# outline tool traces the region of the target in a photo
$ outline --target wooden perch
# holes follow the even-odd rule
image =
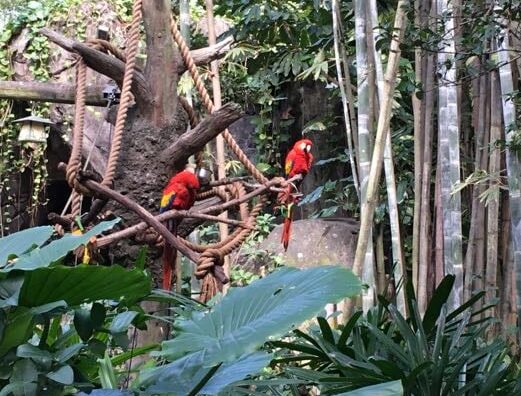
[[[46,83],[40,82],[10,81],[0,81],[0,98],[4,99],[23,100],[58,103],[72,104],[75,100],[75,96],[76,86],[71,84]],[[103,98],[103,86],[88,86],[86,93],[86,104],[93,106],[107,106],[107,100]]]
[[[171,145],[161,152],[160,157],[165,163],[173,165],[174,168],[180,168],[185,164],[189,157],[199,151],[207,143],[214,138],[231,124],[242,116],[242,112],[239,105],[232,103],[228,103],[203,119],[195,128],[183,134]]]
[[[253,191],[240,198],[238,198],[219,204],[212,205],[202,209],[194,208],[187,213],[198,211],[196,212],[200,214],[208,214],[212,213],[217,214],[236,206],[266,192],[276,185],[280,185],[282,178],[274,178],[264,185],[262,185]],[[115,232],[107,236],[99,238],[97,241],[97,246],[100,247],[108,245],[124,238],[128,238],[147,229],[147,223],[142,222],[120,231]],[[178,212],[175,210],[171,210],[154,217],[159,221],[164,221],[178,216]],[[298,176],[288,180],[292,182],[301,177],[299,174]]]
[[[164,239],[167,242],[193,262],[197,263],[198,259],[198,255],[186,246],[175,236],[159,221],[145,209],[135,202],[117,192],[94,181],[89,179],[84,179],[80,182],[101,197],[115,200],[117,202],[136,213],[140,217],[151,227],[159,233]]]

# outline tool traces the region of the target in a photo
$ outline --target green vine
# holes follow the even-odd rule
[[[48,27],[58,30],[71,37],[84,40],[88,24],[107,23],[107,10],[113,11],[123,23],[130,20],[133,0],[117,0],[105,3],[76,0],[42,0],[25,2],[14,1],[7,15],[7,20],[0,35],[0,80],[13,80],[15,76],[13,65],[14,54],[12,48],[13,41],[21,36],[27,42],[22,54],[28,68],[28,73],[34,81],[44,82],[54,79],[50,67],[53,59],[48,39],[39,33],[41,28]],[[16,118],[32,115],[49,118],[51,113],[51,104],[31,102],[25,110],[13,106],[12,101],[0,100],[0,183],[1,199],[0,226],[2,235],[15,216],[20,215],[19,190],[12,187],[18,185],[24,172],[30,172],[30,189],[25,210],[33,219],[36,213],[36,209],[46,204],[45,189],[48,180],[46,150],[46,144],[31,144],[19,142],[20,124],[11,122]],[[68,125],[65,113],[64,126]],[[116,42],[121,37],[115,37]]]

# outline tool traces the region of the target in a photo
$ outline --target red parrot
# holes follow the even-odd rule
[[[300,174],[303,178],[309,171],[313,161],[313,156],[311,153],[312,141],[308,139],[301,139],[296,142],[293,147],[288,153],[285,160],[285,172],[287,179],[289,179]],[[285,250],[287,250],[289,243],[292,218],[292,207],[296,201],[291,192],[292,186],[288,186],[287,192],[282,193],[283,203],[287,205],[286,216],[284,220],[281,242],[282,242]],[[297,184],[298,184],[302,181],[300,180]]]
[[[160,206],[160,213],[173,209],[180,210],[187,210],[191,208],[195,202],[196,190],[200,188],[200,184],[198,179],[191,168],[187,169],[174,175],[169,181],[166,187],[164,188]],[[173,269],[175,266],[177,251],[165,241],[162,259],[163,267],[163,289],[170,290],[171,286]],[[168,229],[175,235],[177,231],[177,222],[174,220],[168,220]]]

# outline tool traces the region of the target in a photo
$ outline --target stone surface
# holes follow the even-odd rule
[[[352,267],[356,245],[359,223],[354,220],[346,218],[323,218],[319,219],[296,220],[292,224],[292,230],[291,237],[287,252],[284,252],[283,247],[280,241],[282,229],[282,225],[277,226],[259,246],[259,249],[268,253],[280,255],[287,265],[302,268],[312,267],[320,265],[339,264],[348,268]]]

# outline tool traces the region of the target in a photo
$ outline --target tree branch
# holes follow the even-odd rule
[[[230,49],[231,45],[233,42],[233,38],[234,37],[230,36],[225,39],[213,45],[206,47],[190,51],[190,53],[196,65],[201,65],[208,64],[214,60],[219,59],[225,55]],[[183,73],[186,69],[184,62],[177,65],[177,70],[179,74]]]
[[[264,185],[261,186],[240,198],[237,198],[220,204],[216,204],[199,210],[195,207],[186,213],[195,212],[199,214],[208,214],[212,213],[217,214],[236,206],[266,192],[275,186],[281,185],[282,178],[274,178]],[[142,222],[135,225],[101,238],[97,239],[97,246],[102,247],[120,240],[124,238],[128,238],[136,234],[145,230],[148,227],[146,222]],[[165,221],[172,218],[179,217],[179,212],[175,210],[171,210],[154,217],[159,221]],[[302,178],[298,175],[287,182],[293,182]]]
[[[190,156],[198,151],[207,143],[214,138],[231,124],[242,116],[242,112],[239,105],[232,103],[228,103],[208,116],[193,129],[183,134],[171,145],[160,154],[160,157],[165,163],[173,165],[174,169],[182,167]]]
[[[92,48],[87,45],[68,38],[59,33],[47,28],[42,28],[39,32],[53,42],[68,51],[78,53],[89,67],[121,84],[123,79],[125,67],[125,63],[114,57]],[[132,91],[138,103],[141,102],[146,104],[152,102],[152,96],[147,82],[141,70],[136,70],[134,76],[132,87]]]
[[[18,100],[26,100],[57,103],[63,103],[70,104],[74,103],[75,99],[76,86],[71,84],[46,83],[42,82],[8,81],[0,81],[0,98]],[[86,93],[86,104],[93,106],[107,106],[107,100],[103,98],[103,86],[88,86]]]
[[[79,53],[89,67],[121,84],[123,78],[125,65],[121,60],[97,50],[91,48],[87,45],[68,38],[59,33],[47,28],[41,28],[40,33],[59,46],[70,52]],[[200,65],[207,64],[213,60],[220,58],[228,52],[234,38],[230,37],[214,45],[192,51],[190,51],[196,65]],[[132,91],[136,97],[136,100],[141,100],[149,104],[152,100],[150,89],[141,70],[136,70],[133,83]],[[183,73],[186,69],[184,62],[179,62],[176,66],[178,74]]]
[[[137,203],[115,191],[98,183],[93,180],[88,179],[84,179],[80,182],[101,197],[112,199],[116,201],[142,218],[146,224],[151,227],[163,237],[165,241],[184,255],[193,262],[197,263],[198,259],[198,255],[186,246],[175,236],[160,222],[151,214]]]

